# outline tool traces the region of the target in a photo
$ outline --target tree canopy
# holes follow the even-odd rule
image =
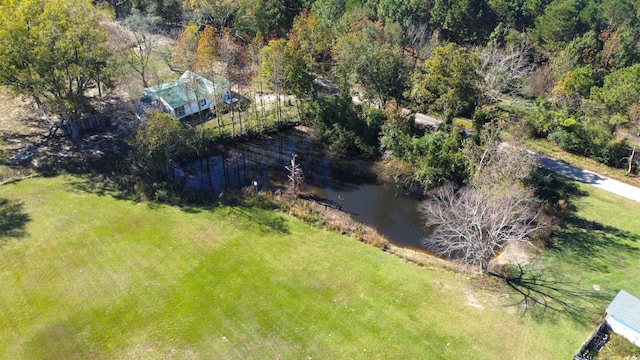
[[[476,70],[479,64],[479,58],[465,49],[451,43],[445,46],[438,47],[432,51],[430,58],[425,61],[423,68],[412,75],[412,85],[411,94],[414,99],[421,104],[426,105],[437,111],[441,111],[446,117],[452,117],[461,114],[470,112],[479,100],[480,92],[479,86],[481,79]]]
[[[18,1],[3,1],[0,7],[0,46],[3,50],[0,54],[0,84],[9,86],[17,92],[32,96],[42,102],[53,112],[63,117],[72,126],[74,139],[78,139],[79,131],[78,124],[82,117],[91,112],[91,98],[86,94],[91,85],[103,86],[111,84],[112,75],[109,71],[109,61],[111,53],[101,26],[104,20],[109,18],[110,12],[94,7],[89,0],[30,0]]]

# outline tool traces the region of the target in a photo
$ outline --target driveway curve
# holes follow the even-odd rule
[[[566,177],[601,189],[638,202],[640,202],[640,188],[600,175],[595,173],[543,155],[539,155],[539,163],[540,167],[544,168]]]

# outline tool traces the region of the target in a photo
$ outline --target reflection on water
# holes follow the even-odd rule
[[[370,163],[334,159],[327,155],[323,145],[313,140],[300,128],[270,135],[237,145],[231,150],[219,155],[215,155],[203,160],[177,166],[175,170],[176,177],[189,186],[220,192],[227,188],[239,188],[251,185],[256,180],[260,187],[271,187],[280,186],[287,182],[287,172],[284,167],[290,163],[291,156],[295,153],[304,173],[305,183],[303,190],[341,206],[355,220],[373,227],[393,243],[399,246],[421,249],[420,241],[425,235],[417,208],[418,200],[398,193],[394,184],[376,184],[375,177],[369,167]]]

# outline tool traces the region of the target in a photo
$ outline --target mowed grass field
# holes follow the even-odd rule
[[[32,178],[0,187],[1,212],[0,267],[0,359],[448,359],[569,359],[593,330],[590,325],[579,324],[563,317],[533,318],[516,306],[506,306],[517,299],[506,297],[503,292],[489,289],[481,279],[436,268],[420,267],[346,237],[316,229],[280,213],[253,208],[211,207],[184,209],[133,202],[107,193],[84,191],[83,180],[73,177]],[[628,205],[599,195],[580,199],[588,217],[597,217],[599,203],[613,201],[611,211]],[[638,289],[637,278],[626,280],[623,271],[616,270],[610,279],[596,279],[602,286],[627,285]],[[637,224],[622,223],[615,225],[630,232],[640,232]],[[636,263],[609,264],[610,268],[633,266],[636,275],[640,266]],[[633,208],[629,214],[637,217],[640,208]],[[575,264],[568,264],[573,271],[580,268]]]
[[[553,238],[553,246],[549,247],[542,257],[547,267],[554,269],[554,273],[560,273],[582,288],[598,288],[611,299],[621,288],[640,298],[640,203],[636,202],[584,184],[578,184],[581,194],[573,200],[577,210]]]

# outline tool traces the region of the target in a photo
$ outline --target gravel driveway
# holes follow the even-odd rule
[[[539,163],[541,167],[559,174],[571,179],[587,184],[635,201],[640,202],[640,188],[635,187],[616,180],[612,179],[606,177],[590,171],[573,166],[565,162],[553,159],[543,155],[539,155]]]

